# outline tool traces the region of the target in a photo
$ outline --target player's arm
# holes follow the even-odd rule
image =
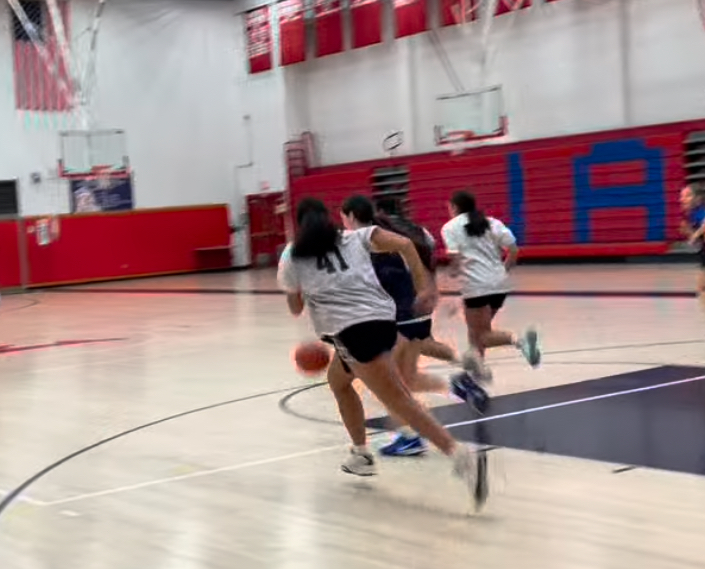
[[[492,220],[491,231],[496,243],[504,253],[504,266],[507,271],[511,270],[516,264],[519,253],[519,248],[514,234],[505,224],[498,220]]]
[[[690,224],[685,220],[681,220],[681,222],[679,228],[681,235],[689,239],[692,235],[693,234],[693,230]]]
[[[705,219],[697,230],[691,232],[689,239],[689,244],[695,244],[698,239],[702,238],[705,234]]]
[[[303,312],[304,308],[304,304],[303,297],[300,292],[291,293],[287,291],[286,297],[288,308],[291,314],[295,316],[299,316]]]
[[[518,246],[515,243],[506,247],[505,246],[506,257],[505,255],[504,263],[505,269],[508,271],[512,269],[516,264],[518,258],[519,252]]]
[[[285,248],[282,254],[279,262],[277,274],[277,281],[280,288],[285,292],[288,309],[292,315],[298,316],[303,312],[305,304],[296,272],[291,256],[291,247],[290,245]]]
[[[449,273],[452,279],[459,275],[461,259],[459,251],[460,245],[451,227],[447,225],[444,225],[441,231],[441,236],[445,247],[446,253],[449,263]]]

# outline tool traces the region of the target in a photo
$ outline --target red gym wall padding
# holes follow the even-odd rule
[[[22,286],[21,261],[21,248],[20,239],[22,224],[22,220],[2,220],[0,223],[0,252],[0,289],[17,288]]]
[[[110,213],[77,214],[60,216],[60,236],[49,245],[39,245],[36,236],[36,222],[43,218],[25,218],[24,238],[26,245],[29,286],[43,286],[195,271],[204,268],[229,268],[228,256],[221,257],[212,264],[203,260],[200,250],[217,249],[229,251],[231,235],[227,205],[211,205],[179,208],[149,209]],[[6,261],[2,255],[0,271],[7,273],[18,268],[17,263]],[[0,223],[0,238],[11,232]],[[9,284],[4,278],[0,284],[6,288]]]
[[[468,149],[464,154],[453,157],[444,152],[310,169],[309,175],[296,179],[290,187],[293,207],[304,194],[319,197],[336,209],[350,193],[371,193],[371,177],[375,167],[406,166],[409,170],[409,201],[412,218],[427,227],[438,237],[441,226],[448,218],[446,202],[454,191],[470,187],[486,212],[504,220],[517,235],[525,257],[622,256],[666,253],[672,243],[681,240],[678,230],[680,219],[678,196],[686,182],[683,164],[684,141],[689,132],[705,131],[705,121],[701,120],[608,131]]]

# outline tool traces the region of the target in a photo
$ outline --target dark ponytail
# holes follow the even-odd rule
[[[423,228],[411,221],[402,214],[402,209],[397,201],[391,200],[381,201],[377,205],[378,213],[376,217],[376,224],[383,229],[393,232],[408,238],[414,245],[422,263],[427,270],[434,274],[436,267],[436,260],[433,246],[428,240],[426,233]]]
[[[317,258],[335,250],[338,243],[340,232],[338,226],[331,220],[329,212],[323,202],[314,198],[304,198],[299,203],[297,209],[297,223],[298,227],[295,237],[292,252],[292,256],[296,258]]]
[[[451,204],[455,207],[459,214],[467,214],[469,221],[465,226],[466,233],[471,237],[481,237],[489,230],[490,226],[489,222],[483,212],[477,209],[475,197],[470,193],[466,191],[458,191],[450,199]]]

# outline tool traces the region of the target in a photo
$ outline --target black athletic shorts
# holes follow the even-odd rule
[[[697,253],[699,264],[701,268],[705,269],[705,246],[703,246]]]
[[[397,328],[400,334],[408,340],[425,340],[431,336],[432,324],[432,320],[430,317],[423,320],[403,323],[398,323]]]
[[[354,362],[369,363],[384,353],[389,352],[394,348],[397,340],[397,325],[395,321],[377,320],[364,322],[350,326],[334,336],[323,336],[321,340],[334,346],[336,351],[342,362],[345,370],[350,373],[351,371],[349,364]]]
[[[494,313],[498,312],[503,306],[507,297],[507,293],[502,293],[470,298],[464,298],[463,301],[466,308],[471,309],[483,308],[484,307],[489,306]]]

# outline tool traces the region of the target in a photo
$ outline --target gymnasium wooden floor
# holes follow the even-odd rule
[[[307,319],[290,319],[269,271],[188,276],[115,283],[3,297],[0,307],[1,342],[10,345],[0,352],[0,490],[0,569],[457,569],[470,567],[496,569],[665,569],[705,567],[705,314],[693,296],[694,268],[682,265],[614,267],[526,267],[516,271],[517,295],[509,300],[498,324],[517,329],[536,322],[543,334],[544,366],[534,372],[510,349],[493,352],[495,406],[487,420],[479,423],[467,408],[437,395],[427,399],[461,438],[492,444],[493,493],[484,513],[472,515],[466,489],[449,475],[448,461],[434,452],[425,458],[382,460],[380,477],[363,481],[338,471],[347,440],[326,387],[297,376],[289,360],[296,342],[312,337]],[[461,320],[449,312],[458,299],[448,295],[443,301],[434,333],[441,338],[464,346]],[[372,426],[384,412],[369,396],[365,400]],[[430,361],[430,368],[445,375],[447,368]],[[389,439],[375,430],[374,446]]]

